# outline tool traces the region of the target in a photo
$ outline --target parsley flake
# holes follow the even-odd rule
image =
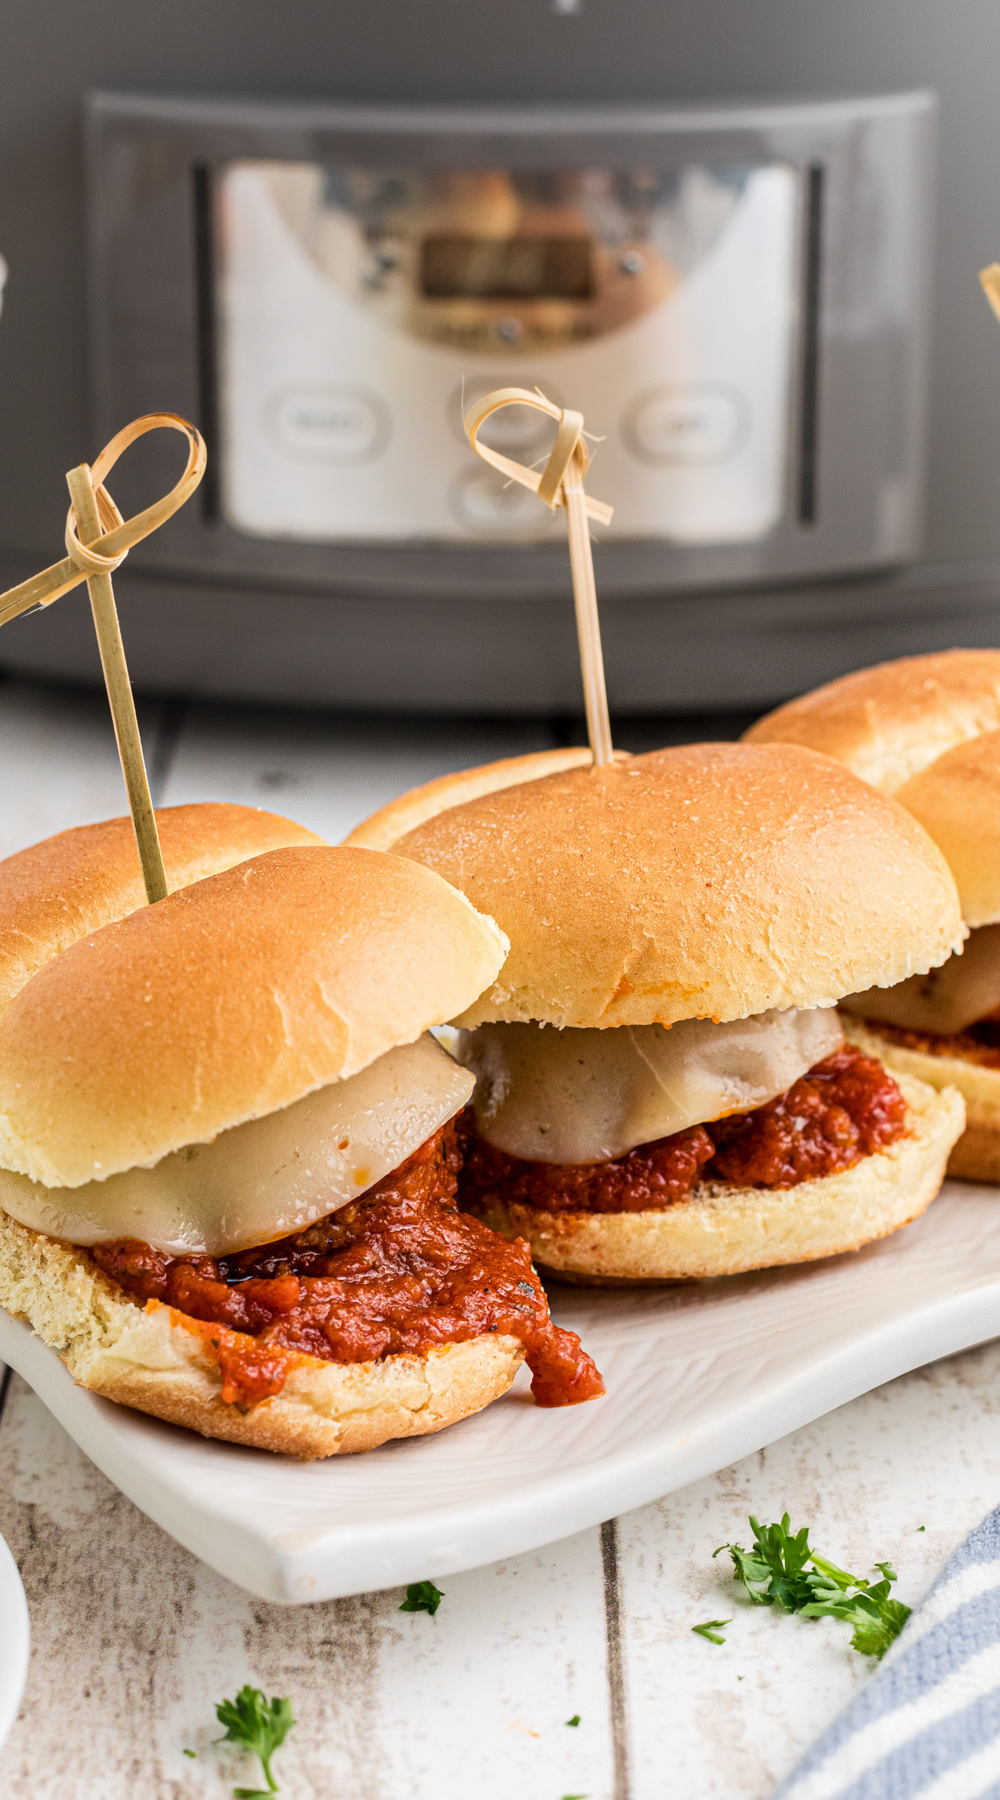
[[[187,1758],[194,1760],[197,1756],[196,1752],[189,1748],[184,1748],[182,1754]]]
[[[578,1727],[580,1724],[580,1715],[573,1715],[573,1716],[564,1722],[567,1727]]]
[[[719,1634],[721,1628],[733,1623],[731,1619],[717,1619],[703,1622],[692,1627],[692,1632],[702,1636],[709,1641],[720,1645],[725,1643],[725,1638]]]
[[[406,1591],[406,1599],[400,1606],[398,1610],[411,1613],[426,1612],[432,1616],[436,1614],[444,1594],[432,1581],[427,1580],[409,1584]]]
[[[295,1723],[289,1698],[272,1698],[269,1702],[261,1690],[244,1685],[239,1691],[234,1701],[224,1700],[215,1708],[218,1721],[226,1728],[223,1737],[215,1741],[237,1743],[259,1758],[267,1789],[237,1787],[233,1789],[234,1800],[266,1800],[279,1791],[271,1770],[271,1759]]]
[[[811,1618],[835,1617],[852,1626],[851,1646],[860,1653],[881,1658],[905,1626],[912,1610],[889,1593],[898,1576],[888,1561],[875,1564],[882,1578],[874,1583],[852,1575],[810,1549],[807,1527],[793,1534],[787,1512],[778,1523],[762,1526],[754,1516],[748,1517],[755,1539],[751,1550],[732,1544],[720,1546],[713,1554],[728,1552],[734,1564],[734,1579],[742,1583],[752,1603]]]

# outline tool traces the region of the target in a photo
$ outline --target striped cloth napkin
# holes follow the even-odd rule
[[[1000,1506],[977,1527],[949,1561],[922,1606],[913,1615],[869,1683],[820,1738],[774,1795],[774,1800],[1000,1800]]]

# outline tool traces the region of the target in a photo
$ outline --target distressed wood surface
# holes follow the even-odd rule
[[[784,1618],[740,1604],[717,1544],[747,1537],[747,1511],[814,1525],[814,1542],[836,1561],[863,1572],[876,1556],[895,1562],[901,1598],[917,1601],[956,1542],[1000,1497],[1000,1345],[990,1345],[893,1382],[729,1469],[629,1516],[534,1553],[449,1579],[437,1617],[399,1613],[399,1591],[289,1610],[256,1601],[205,1568],[143,1516],[91,1466],[17,1376],[6,1382],[0,1426],[0,1528],[20,1562],[31,1610],[34,1652],[23,1712],[3,1755],[3,1792],[13,1800],[218,1800],[257,1773],[231,1751],[215,1748],[214,1702],[246,1681],[292,1697],[299,1723],[275,1762],[284,1800],[557,1800],[583,1794],[590,1800],[761,1800],[870,1671],[838,1624]],[[139,709],[156,799],[232,798],[285,810],[333,838],[404,786],[470,762],[546,746],[548,734],[531,726],[352,723],[158,707]],[[66,826],[125,810],[111,727],[101,698],[0,685],[0,855]],[[691,1634],[695,1622],[732,1617],[721,1647]]]

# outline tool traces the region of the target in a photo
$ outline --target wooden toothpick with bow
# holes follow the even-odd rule
[[[497,471],[533,491],[551,508],[563,507],[566,512],[570,558],[589,741],[595,766],[611,763],[614,759],[608,710],[589,526],[589,520],[609,524],[614,509],[586,495],[583,484],[589,461],[582,414],[556,406],[541,393],[513,387],[496,390],[483,397],[465,414],[464,427],[473,450]],[[558,422],[557,438],[543,470],[538,472],[507,457],[479,441],[478,432],[489,417],[509,405],[528,405]]]
[[[46,607],[83,582],[87,582],[101,660],[148,902],[152,903],[166,897],[167,885],[111,579],[132,546],[150,535],[182,506],[199,485],[206,467],[206,448],[198,430],[176,414],[156,413],[131,422],[106,445],[92,467],[85,463],[67,473],[71,502],[65,531],[66,558],[0,596],[0,626],[31,609]],[[163,427],[179,431],[188,439],[188,459],[183,475],[170,492],[126,522],[123,518],[103,482],[126,448],[144,434]]]

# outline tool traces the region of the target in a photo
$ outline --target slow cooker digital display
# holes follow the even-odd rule
[[[423,238],[420,257],[420,286],[424,297],[435,299],[476,298],[491,300],[546,299],[590,299],[594,293],[590,237],[522,235],[497,239],[458,233],[439,233]]]

